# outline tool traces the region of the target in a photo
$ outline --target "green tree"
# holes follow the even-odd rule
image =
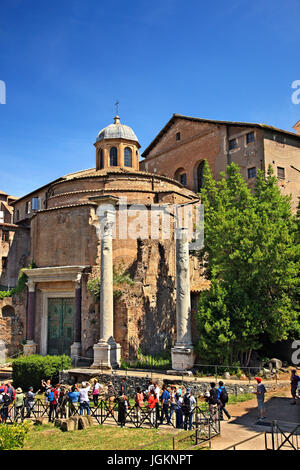
[[[271,167],[265,177],[262,171],[258,171],[255,188],[251,191],[242,177],[236,164],[231,164],[218,182],[213,180],[207,162],[204,167],[203,178],[204,182],[201,194],[205,212],[204,250],[201,255],[208,259],[207,276],[211,281],[211,290],[201,293],[198,310],[199,343],[198,348],[200,357],[224,363],[240,362],[244,364],[248,363],[252,350],[259,348],[263,336],[268,337],[272,342],[287,339],[290,334],[299,334],[299,307],[297,303],[297,289],[299,289],[299,219],[292,214],[290,206],[290,197],[281,194]]]

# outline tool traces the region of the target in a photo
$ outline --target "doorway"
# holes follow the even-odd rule
[[[48,298],[48,342],[47,353],[50,355],[61,355],[63,354],[70,355],[70,348],[74,341],[74,298]]]

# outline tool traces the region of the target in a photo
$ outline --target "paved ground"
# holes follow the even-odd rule
[[[256,398],[252,399],[254,400],[227,406],[232,418],[228,421],[223,421],[221,425],[221,436],[217,437],[212,440],[212,450],[221,450],[251,437],[255,437],[254,439],[238,447],[241,450],[265,450],[265,436],[260,434],[271,430],[271,426],[261,425],[257,425],[258,412]],[[300,399],[296,405],[292,405],[288,386],[286,389],[275,392],[268,393],[266,397],[266,419],[264,424],[270,423],[274,420],[277,420],[281,428],[285,431],[291,431],[296,425],[300,423]],[[268,438],[268,447],[271,446],[271,436],[269,433]]]

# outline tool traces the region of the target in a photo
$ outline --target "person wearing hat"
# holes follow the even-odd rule
[[[18,422],[19,415],[20,417],[22,422],[24,419],[24,400],[25,396],[21,388],[19,386],[16,390],[15,403],[15,422]]]
[[[263,380],[259,377],[254,378],[257,382],[257,388],[256,392],[254,392],[257,396],[258,409],[260,414],[259,419],[259,421],[265,419],[265,404],[264,402],[266,390],[265,386],[261,383],[262,381]]]

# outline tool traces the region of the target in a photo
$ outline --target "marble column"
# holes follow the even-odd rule
[[[78,273],[75,283],[76,287],[75,288],[75,307],[74,330],[74,342],[71,346],[71,356],[72,364],[76,366],[81,354],[81,298],[82,294],[81,283],[82,273]]]
[[[5,364],[6,361],[7,351],[5,342],[2,340],[0,340],[0,364]]]
[[[101,265],[100,288],[100,339],[98,343],[94,345],[94,360],[92,368],[103,368],[110,369],[120,366],[120,360],[121,346],[115,342],[113,331],[114,318],[113,301],[113,253],[112,249],[113,233],[115,222],[115,210],[103,209],[104,204],[116,204],[117,199],[108,197],[93,198],[98,204],[97,214],[99,218],[100,226],[98,233],[101,239]]]
[[[26,328],[26,344],[23,345],[23,351],[25,356],[31,355],[36,353],[36,343],[34,342],[35,320],[35,282],[29,279],[27,283],[28,291],[27,309]]]
[[[178,371],[187,371],[193,367],[194,363],[194,355],[191,331],[191,314],[190,281],[189,258],[188,228],[181,228],[176,230],[176,273],[176,319],[177,337],[175,345],[171,352],[172,358],[172,369]]]

